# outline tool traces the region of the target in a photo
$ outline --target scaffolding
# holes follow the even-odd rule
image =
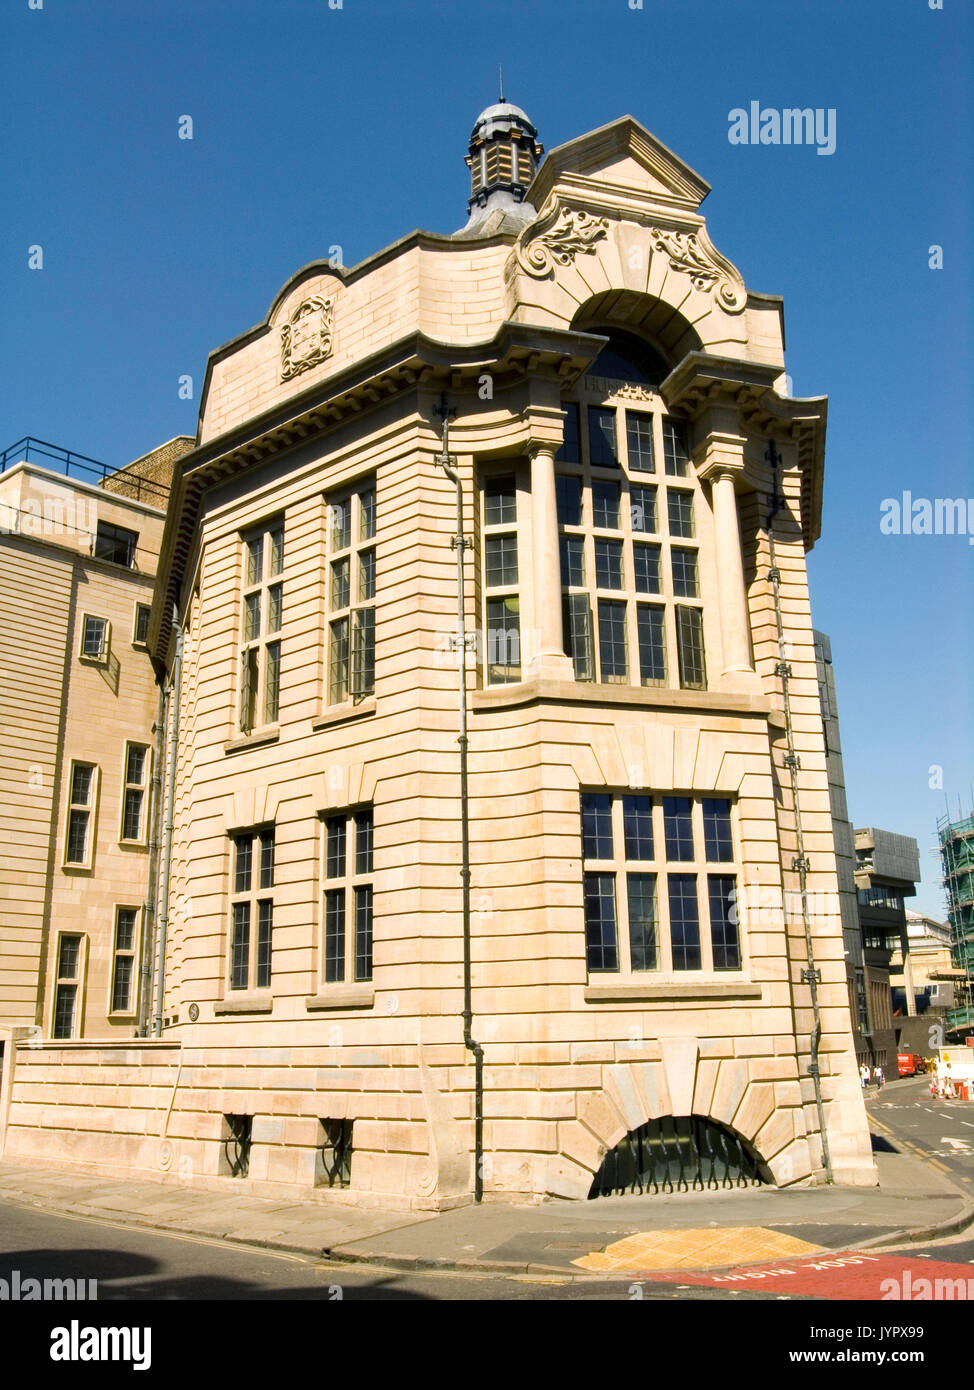
[[[950,1030],[968,1032],[974,1025],[974,1007],[972,1003],[972,975],[974,971],[974,814],[952,821],[947,813],[937,822],[951,935],[951,955],[955,967],[964,972],[964,981],[958,981],[958,1006],[949,1013],[948,1022]]]

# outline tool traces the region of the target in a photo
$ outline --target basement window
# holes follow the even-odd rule
[[[321,1119],[319,1139],[315,1163],[315,1186],[326,1186],[332,1188],[347,1188],[350,1184],[353,1130],[353,1121],[345,1119]]]
[[[253,1116],[228,1114],[223,1116],[224,1120],[220,1169],[222,1175],[243,1178],[247,1176],[252,1139]]]

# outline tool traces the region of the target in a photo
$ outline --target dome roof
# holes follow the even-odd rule
[[[488,138],[492,135],[509,130],[513,123],[525,128],[533,137],[537,134],[536,128],[524,111],[512,103],[506,102],[498,102],[486,108],[477,118],[471,136],[471,140]]]

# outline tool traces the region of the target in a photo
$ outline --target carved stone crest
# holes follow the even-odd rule
[[[651,230],[656,250],[667,255],[671,269],[688,274],[694,287],[703,292],[713,291],[717,300],[728,312],[735,313],[743,309],[746,302],[746,290],[739,274],[709,243],[702,229],[699,234],[663,230],[654,226]]]
[[[557,220],[552,226],[520,244],[516,253],[518,263],[525,272],[534,278],[542,278],[551,272],[556,262],[561,265],[570,265],[577,254],[594,254],[595,243],[606,237],[608,230],[608,218],[591,216],[583,210],[565,209],[560,210]]]
[[[281,329],[282,345],[282,362],[281,379],[286,381],[331,356],[333,342],[333,300],[314,297],[301,302]]]

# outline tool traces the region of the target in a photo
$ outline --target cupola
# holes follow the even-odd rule
[[[534,177],[543,148],[537,138],[537,129],[522,109],[502,100],[484,109],[473,126],[466,162],[471,172],[471,195],[468,202],[469,226],[482,223],[495,209],[508,213],[525,203],[526,192]],[[518,221],[534,219],[535,211],[526,204]]]

